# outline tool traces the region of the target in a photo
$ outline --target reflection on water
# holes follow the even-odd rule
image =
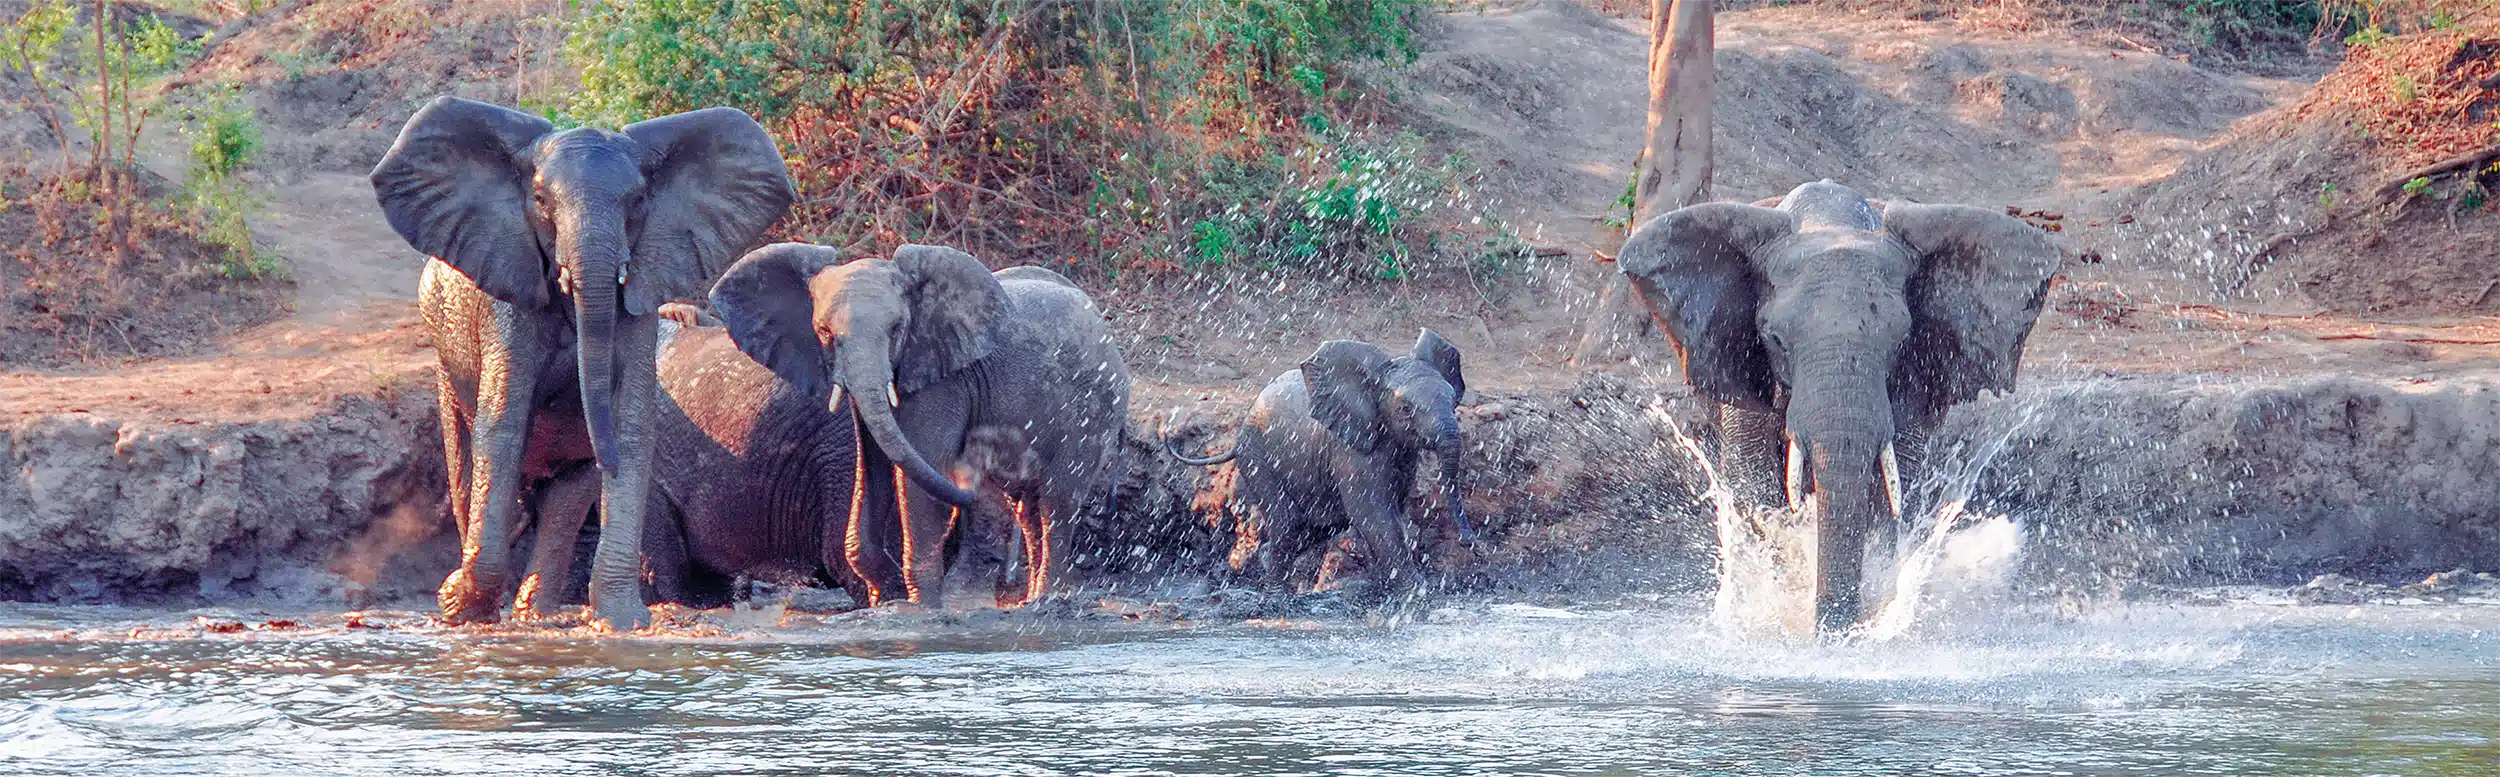
[[[902,618],[759,629],[727,638],[623,640],[408,629],[340,629],[338,614],[293,616],[310,629],[130,639],[134,622],[187,627],[190,615],[95,608],[0,607],[0,773],[602,774],[839,773],[924,774],[2285,774],[2485,775],[2500,759],[2500,604],[2296,608],[2266,595],[2237,594],[2219,606],[2110,606],[2079,616],[2005,617],[1975,629],[1915,630],[1894,640],[1778,645],[1729,641],[1709,625],[1708,602],[1673,602],[1623,609],[1460,604],[1407,627],[1116,626],[1009,618],[970,628]]]

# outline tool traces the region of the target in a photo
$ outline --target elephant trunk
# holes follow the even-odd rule
[[[1804,458],[1796,466],[1806,482],[1793,484],[1813,508],[1816,531],[1813,583],[1819,629],[1829,632],[1853,626],[1862,616],[1861,595],[1866,538],[1891,511],[1881,460],[1893,436],[1891,406],[1882,371],[1857,369],[1865,364],[1855,358],[1839,358],[1822,365],[1831,369],[1805,372],[1797,383],[1788,409],[1789,431],[1796,454]]]
[[[1455,528],[1463,542],[1473,542],[1476,538],[1476,531],[1467,518],[1465,510],[1461,461],[1465,450],[1453,409],[1440,409],[1434,420],[1433,448],[1439,467],[1441,483],[1452,515]]]
[[[974,507],[979,498],[940,472],[912,445],[895,418],[888,398],[892,396],[890,382],[877,382],[872,385],[864,382],[856,388],[851,384],[844,384],[842,393],[851,395],[858,420],[876,443],[910,480],[940,500],[956,507]],[[891,374],[890,367],[884,374]]]
[[[1817,620],[1822,631],[1831,632],[1854,626],[1863,615],[1860,590],[1864,574],[1863,559],[1867,536],[1883,517],[1887,498],[1876,470],[1877,448],[1854,442],[1839,444],[1815,442],[1805,448],[1813,484],[1812,501],[1816,510],[1815,565],[1814,582]]]
[[[1214,466],[1234,460],[1238,452],[1237,448],[1204,457],[1193,457],[1180,450],[1178,441],[1166,439],[1164,448],[1167,453],[1185,464],[1196,466]]]
[[[586,421],[598,464],[613,475],[618,464],[615,425],[615,338],[620,290],[620,271],[628,257],[620,218],[605,218],[582,223],[569,232],[567,244],[559,250],[572,252],[572,260],[563,264],[576,269],[572,285],[574,300],[580,389]]]

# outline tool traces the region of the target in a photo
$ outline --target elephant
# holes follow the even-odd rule
[[[441,362],[441,403],[451,505],[462,535],[462,560],[437,593],[443,619],[456,624],[499,618],[525,457],[552,458],[531,448],[586,445],[597,472],[603,529],[593,563],[591,594],[597,618],[613,629],[637,628],[649,622],[640,594],[640,541],[652,467],[657,307],[666,300],[695,298],[718,271],[784,215],[796,198],[788,170],[773,139],[752,118],[732,108],[710,108],[639,122],[614,132],[589,127],[557,131],[546,119],[499,106],[445,96],[419,108],[369,175],[381,210],[395,232],[429,259],[420,283],[420,305]]]
[[[1263,588],[1271,596],[1287,594],[1286,577],[1297,559],[1352,526],[1379,593],[1419,590],[1424,578],[1408,533],[1405,511],[1422,451],[1432,451],[1438,467],[1438,481],[1461,541],[1474,540],[1464,509],[1461,435],[1455,408],[1465,390],[1461,351],[1428,327],[1421,331],[1409,355],[1393,357],[1377,345],[1347,340],[1326,341],[1295,369],[1282,373],[1263,389],[1230,451],[1203,458],[1189,457],[1167,441],[1166,452],[1193,466],[1234,463],[1253,517],[1240,525],[1232,561],[1237,570],[1255,559]]]
[[[1118,450],[1126,424],[1130,377],[1102,312],[1080,288],[1054,271],[1028,266],[991,271],[972,255],[942,246],[902,245],[888,258],[841,262],[834,248],[780,242],[740,257],[711,289],[711,305],[743,353],[833,409],[848,396],[860,433],[861,485],[850,528],[849,559],[874,605],[901,601],[926,606],[996,607],[1008,557],[1008,535],[1022,531],[1025,572],[1020,601],[1029,605],[1073,588],[1073,530],[1088,507],[1108,506],[1115,492]],[[963,516],[952,566],[946,557],[951,515]]]
[[[1926,509],[1916,491],[1932,432],[1953,405],[2014,386],[2025,342],[2063,255],[2044,232],[2017,218],[1974,206],[1889,203],[1879,209],[1856,190],[1827,179],[1794,187],[1775,208],[1735,203],[1702,203],[1661,214],[1641,224],[1623,245],[1616,263],[1677,349],[1686,381],[1712,406],[1719,432],[1718,469],[1742,503],[1753,509],[1804,507],[1814,524],[1813,581],[1816,629],[1836,632],[1860,621],[1865,555],[1870,548],[1889,548],[1901,519]]]
[[[722,606],[733,596],[729,584],[738,579],[763,579],[786,584],[837,584],[859,597],[861,587],[847,560],[846,547],[858,462],[855,424],[848,406],[832,408],[781,379],[739,351],[718,319],[690,305],[669,302],[659,309],[658,382],[663,396],[656,414],[655,472],[642,543],[650,599],[704,607]],[[538,516],[539,547],[525,580],[565,580],[573,539],[578,536],[588,501],[566,501],[562,478],[547,487]],[[521,599],[529,601],[534,590],[525,584]]]

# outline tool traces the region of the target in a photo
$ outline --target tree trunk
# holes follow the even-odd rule
[[[1649,70],[1649,99],[1645,144],[1636,166],[1633,213],[1627,232],[1658,214],[1709,199],[1711,171],[1711,108],[1715,77],[1712,55],[1714,45],[1713,0],[1651,0],[1651,50]],[[1655,326],[1625,281],[1608,276],[1594,318],[1584,335],[1577,358],[1582,363],[1621,358],[1635,339],[1653,337]]]

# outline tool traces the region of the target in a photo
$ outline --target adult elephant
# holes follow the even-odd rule
[[[698,295],[709,278],[785,213],[795,198],[787,169],[772,139],[751,118],[731,108],[710,108],[632,124],[619,132],[584,127],[559,132],[545,119],[490,104],[442,96],[415,113],[370,176],[381,208],[396,233],[431,258],[421,282],[420,303],[441,359],[442,411],[452,504],[462,532],[462,562],[437,593],[444,619],[455,623],[496,620],[507,578],[523,460],[532,446],[553,444],[564,419],[534,425],[538,413],[577,415],[599,472],[602,530],[590,593],[597,616],[614,629],[638,628],[649,620],[640,596],[640,539],[652,460],[651,408],[656,398],[654,310],[665,301]],[[575,404],[558,398],[567,388],[579,392]]]
[[[1617,264],[1674,341],[1690,385],[1714,404],[1721,435],[1719,470],[1747,505],[1785,508],[1793,491],[1815,511],[1816,536],[1814,597],[1818,627],[1829,630],[1853,625],[1861,616],[1860,586],[1867,543],[1891,538],[1898,518],[1924,508],[1902,487],[1918,482],[1930,432],[1952,405],[2014,386],[2023,346],[2062,255],[2042,231],[2016,218],[1972,206],[1890,203],[1879,212],[1859,192],[1828,181],[1798,185],[1774,208],[1732,203],[1701,204],[1671,211],[1642,224],[1621,249]]]
[[[833,248],[783,242],[756,250],[734,263],[711,291],[712,306],[742,350],[782,378],[837,407],[848,396],[861,430],[861,490],[851,526],[850,559],[875,604],[903,600],[929,605],[997,606],[1011,516],[1022,528],[1027,575],[1020,598],[1028,602],[1069,586],[1074,519],[1109,488],[1127,412],[1129,376],[1102,314],[1083,291],[1055,272],[1033,266],[991,271],[966,252],[936,246],[904,245],[889,258],[840,263]],[[951,570],[945,555],[954,508],[964,508],[959,547]]]
[[[719,321],[690,306],[671,302],[660,309],[658,380],[663,397],[655,412],[656,467],[642,548],[653,599],[702,607],[722,606],[731,598],[730,583],[741,578],[814,585],[833,584],[866,598],[847,560],[846,547],[858,461],[854,422],[848,406],[832,407],[781,379],[740,352]],[[565,498],[572,492],[561,477],[541,490],[537,552],[525,581],[565,580],[588,501]],[[541,610],[538,587],[525,582],[521,600]]]
[[[1434,453],[1438,481],[1461,539],[1472,536],[1463,508],[1463,445],[1455,408],[1465,389],[1460,351],[1431,329],[1423,329],[1408,355],[1396,356],[1366,342],[1326,341],[1296,369],[1280,374],[1260,393],[1231,451],[1204,458],[1192,458],[1167,445],[1167,451],[1188,464],[1206,466],[1235,461],[1243,497],[1256,509],[1238,531],[1232,562],[1237,569],[1255,562],[1266,592],[1275,595],[1286,593],[1286,575],[1297,560],[1351,525],[1381,593],[1418,590],[1423,576],[1407,531],[1406,507],[1423,451]]]

